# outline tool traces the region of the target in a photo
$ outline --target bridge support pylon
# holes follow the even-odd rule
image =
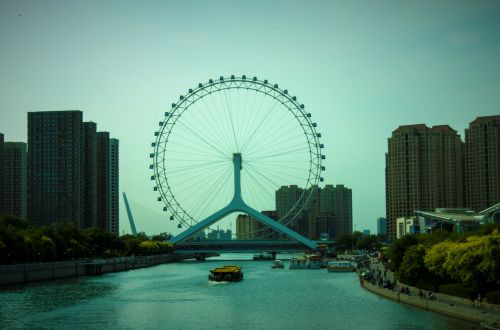
[[[247,214],[264,224],[292,239],[301,243],[308,247],[311,250],[315,250],[317,246],[316,242],[302,236],[289,228],[254,209],[245,203],[241,195],[241,181],[242,157],[240,153],[233,153],[234,175],[234,193],[233,198],[228,205],[174,237],[170,240],[174,245],[179,242],[204,229],[228,215],[235,212],[242,212]]]

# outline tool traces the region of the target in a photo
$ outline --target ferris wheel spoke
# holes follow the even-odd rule
[[[236,134],[234,124],[232,113],[231,109],[232,107],[230,100],[228,102],[228,99],[226,89],[224,89],[224,96],[226,103],[231,126],[233,138],[234,138],[234,142],[236,146],[236,149],[239,153],[238,139],[236,138]]]
[[[251,160],[254,161],[259,161],[265,159],[273,158],[282,156],[286,155],[290,155],[304,152],[305,151],[310,150],[306,147],[303,147],[299,148],[291,148],[287,150],[284,150],[280,152],[276,153],[271,153],[260,155],[256,157],[252,157]]]
[[[213,106],[214,107],[210,108],[205,100],[206,99],[202,99],[202,103],[205,109],[205,112],[210,115],[211,120],[207,121],[213,124],[222,122],[220,118],[220,112],[215,102],[213,97],[210,99]],[[227,134],[221,132],[220,126],[217,130],[215,127],[211,130],[215,133],[218,133],[223,145],[227,148],[226,152],[231,155],[231,149],[229,141],[227,138]]]
[[[227,172],[228,168],[210,167],[198,167],[198,170],[195,175],[191,175],[190,173],[192,172],[191,168],[187,168],[186,170],[180,169],[179,169],[175,171],[169,171],[165,173],[169,175],[176,174],[183,174],[182,178],[183,182],[187,182],[188,180],[192,180],[204,175],[204,174],[214,172],[214,170],[222,171],[226,170]],[[188,175],[189,173],[189,178],[184,178],[184,176]]]
[[[250,118],[248,119],[254,119],[256,115],[262,106],[263,100],[259,103],[259,107],[256,107],[255,103],[256,104],[258,92],[254,90],[253,96],[252,103],[248,111],[252,115],[248,117]],[[242,144],[249,140],[245,138],[249,135],[248,134],[249,130],[251,130],[249,123],[252,121],[247,119],[244,123],[242,131]],[[246,146],[242,145],[242,153],[243,151],[245,147]]]
[[[298,131],[290,126],[292,124],[288,121],[281,120],[283,119],[283,115],[274,110],[274,115],[267,120],[261,125],[257,128],[262,132],[258,137],[258,138],[252,141],[252,145],[247,151],[247,153],[251,153],[255,150],[260,150],[263,142],[286,139],[287,140],[293,137],[302,137],[303,142],[303,135]],[[280,123],[278,127],[276,123]]]
[[[224,97],[224,89],[222,89],[218,96],[217,100],[220,106],[220,116],[221,120],[220,122],[224,128],[227,136],[228,138],[229,144],[234,151],[236,147],[233,131],[231,128],[231,122],[228,117],[228,113],[227,104]]]
[[[282,185],[283,183],[278,182],[272,179],[271,178],[260,171],[255,170],[253,167],[250,167],[254,176],[255,177],[259,176],[264,178],[265,179],[267,183],[271,184],[271,186],[278,187]]]
[[[248,119],[247,112],[247,102],[249,89],[245,89],[245,95],[242,109],[244,109],[241,112],[240,121],[238,125],[239,129],[238,130],[240,134],[240,141],[243,142],[244,130],[247,126]]]
[[[279,164],[267,164],[264,166],[268,167],[272,167],[279,171],[279,169],[287,169],[299,171],[303,173],[303,172],[308,170],[308,168],[304,166],[305,167],[297,167],[285,165],[285,164],[289,163],[286,161],[284,161]],[[257,166],[259,165],[255,165],[256,168],[261,168],[262,166],[263,165]]]
[[[242,144],[242,152],[245,152],[247,146],[258,129],[270,114],[270,111],[262,113],[263,117],[259,120],[258,116],[261,115],[262,109],[264,105],[265,98],[262,97],[256,112],[255,110],[253,113],[255,119],[253,120],[258,120],[258,124],[254,125],[254,127],[253,128],[249,127],[247,133],[249,133],[250,134],[244,136]],[[264,107],[265,110],[268,107]],[[256,93],[258,93],[257,90]]]
[[[280,186],[284,183],[292,184],[294,182],[291,180],[296,180],[305,181],[305,177],[296,175],[289,174],[286,176],[277,173],[279,173],[280,172],[274,170],[270,170],[265,168],[260,167],[258,172],[256,169],[255,173],[262,176],[267,178],[271,182],[274,184],[280,183],[282,183],[277,185]],[[271,180],[271,177],[273,177],[279,181],[277,181]]]
[[[181,122],[179,122],[179,125],[183,127],[185,129],[190,132],[195,136],[199,138],[202,143],[203,141],[203,143],[222,155],[224,155],[224,151],[219,148],[213,144],[207,141],[196,132],[186,125],[185,125]]]
[[[201,221],[200,216],[202,214],[207,214],[206,210],[207,211],[211,204],[210,202],[214,197],[219,195],[224,188],[224,184],[223,183],[228,181],[230,176],[229,172],[223,172],[219,177],[214,179],[212,183],[212,186],[217,188],[213,192],[206,185],[201,196],[200,201],[192,205],[193,211],[194,209],[197,215],[196,218]]]
[[[262,195],[267,195],[266,198],[267,199],[273,200],[274,198],[272,197],[274,197],[271,191],[272,191],[272,187],[271,189],[264,187],[263,183],[259,182],[261,181],[256,180],[257,178],[252,172],[248,172],[249,176],[254,180],[250,181],[250,182],[260,190],[260,194],[255,194],[258,196],[262,198],[264,196]]]
[[[170,139],[168,142],[171,148],[168,148],[164,151],[167,152],[171,149],[175,149],[172,147],[176,146],[183,147],[181,148],[195,150],[201,153],[206,153],[210,155],[213,155],[214,153],[210,151],[211,150],[206,148],[202,149],[196,148],[198,147],[202,147],[199,140],[194,138],[190,136],[190,137],[183,135],[174,139]],[[218,153],[217,152],[217,156],[221,157],[223,156]],[[187,145],[186,145],[185,142],[191,143]],[[178,141],[179,140],[183,141],[182,142],[182,143]]]
[[[219,95],[210,98],[212,104],[215,110],[213,112],[215,119],[214,123],[215,127],[214,131],[221,131],[221,137],[224,137],[225,145],[229,151],[227,152],[231,155],[234,151],[234,146],[230,128],[228,123],[227,118],[225,107],[219,92]]]
[[[216,155],[215,158],[212,154],[205,152],[199,152],[197,153],[185,151],[187,149],[183,149],[181,150],[169,150],[168,153],[170,154],[177,155],[181,154],[179,155],[198,156],[204,156],[212,158],[214,158],[218,161],[227,161],[228,159],[228,157],[224,157],[221,155]]]
[[[249,150],[247,155],[251,158],[258,155],[259,152],[262,152],[262,150],[266,150],[267,153],[271,154],[275,152],[280,151],[294,143],[297,139],[298,142],[297,136],[291,137],[287,137],[286,140],[279,136],[271,135],[267,140],[263,141],[258,146],[256,141],[256,147]]]
[[[223,140],[224,135],[220,134],[219,130],[213,128],[215,122],[217,122],[213,115],[214,111],[210,111],[206,106],[205,100],[201,100],[205,108],[202,108],[197,104],[194,105],[199,109],[200,118],[195,117],[197,121],[197,127],[201,127],[205,128],[203,132],[207,138],[211,139],[214,143],[222,147],[226,147],[227,149],[228,144]],[[231,150],[224,150],[229,156]],[[208,114],[209,116],[205,115]]]
[[[270,116],[271,116],[274,114],[273,110],[277,105],[277,103],[274,103],[269,106],[264,116],[256,126],[248,138],[247,137],[245,148],[247,144],[248,146],[249,141],[251,141],[254,137],[257,132],[261,129],[262,125],[268,121]],[[242,149],[243,151],[243,146]]]
[[[186,175],[192,172],[199,172],[203,171],[203,173],[212,171],[219,168],[221,164],[224,164],[225,162],[218,161],[210,164],[205,163],[204,165],[200,166],[187,166],[178,166],[170,168],[165,169],[165,172],[167,176],[173,175],[176,174],[182,174]]]
[[[175,191],[175,195],[179,196],[183,196],[187,191],[187,197],[192,196],[194,187],[185,183],[193,182],[195,183],[194,188],[195,186],[199,192],[201,186],[201,190],[206,189],[208,189],[208,184],[213,185],[218,179],[227,175],[227,171],[221,171],[221,172],[217,174],[212,176],[203,182],[203,184],[196,184],[199,183],[199,182],[197,177],[192,177],[186,180],[182,181],[184,189],[180,188],[179,189]],[[208,194],[209,197],[212,194]],[[198,192],[197,195],[199,195]]]

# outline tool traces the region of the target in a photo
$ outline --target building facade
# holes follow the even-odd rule
[[[500,202],[500,116],[490,116],[486,117],[478,117],[470,123],[468,128],[465,132],[465,156],[466,206],[478,212]]]
[[[110,139],[108,132],[97,132],[97,126],[94,122],[82,122],[83,112],[75,111],[28,112],[28,220],[35,225],[45,225],[60,221],[66,221],[73,222],[81,228],[96,226],[119,235],[119,211],[118,207],[119,173],[119,145],[117,139]]]
[[[35,225],[42,225],[51,224],[58,221],[67,221],[72,222],[79,226],[82,220],[82,111],[52,111],[48,112],[28,112],[28,220]]]
[[[107,229],[110,232],[119,235],[119,140],[112,137],[109,141],[109,200],[109,225]]]
[[[459,136],[455,130],[446,125],[435,126],[430,128],[423,124],[399,126],[388,140],[388,151],[386,155],[386,209],[388,240],[395,240],[397,235],[396,220],[398,218],[411,216],[415,210],[431,210],[441,207],[462,207],[464,203],[463,161],[463,145]]]
[[[288,223],[290,228],[300,233],[303,226],[303,222],[300,215],[296,214],[297,207],[293,211],[292,209],[297,206],[299,208],[303,205],[299,205],[301,198],[303,194],[304,190],[296,185],[291,185],[289,186],[283,186],[278,189],[275,193],[276,210],[278,218],[279,219],[285,218],[283,222]],[[293,217],[295,219],[292,221]]]
[[[3,212],[3,172],[4,174],[3,165],[3,152],[4,136],[1,132],[0,134],[0,214],[4,213]]]
[[[27,219],[27,147],[26,143],[20,142],[3,142],[3,164],[2,168],[3,180],[3,195],[2,208],[4,213],[14,215],[23,219]]]
[[[256,239],[263,240],[274,240],[282,238],[281,234],[272,229],[258,220],[246,214],[239,214],[236,219],[236,239],[243,240],[252,240]],[[274,220],[277,220],[277,211],[262,211],[263,214]]]
[[[96,136],[97,142],[97,167],[96,171],[97,181],[97,227],[108,229],[110,220],[109,218],[110,214],[110,200],[109,196],[110,190],[110,179],[109,170],[110,166],[109,155],[110,154],[109,147],[109,132],[97,132]]]
[[[305,205],[301,214],[297,215],[296,219],[288,226],[303,236],[317,240],[327,238],[332,239],[341,234],[348,233],[352,233],[352,190],[341,185],[334,186],[326,184],[324,188],[312,187],[312,195],[307,205]],[[283,186],[276,191],[276,196],[277,216],[281,219],[285,214],[290,214],[289,210],[295,205],[299,205],[303,189],[295,185]]]
[[[84,228],[97,226],[97,125],[92,122],[83,122],[83,135],[84,143],[82,160],[83,164],[82,171],[83,169],[83,202],[83,214],[81,227]]]
[[[387,221],[385,217],[381,217],[377,218],[377,234],[380,235],[386,235],[387,233]]]
[[[334,188],[332,185],[333,193],[333,208],[332,213],[337,217],[336,230],[336,236],[342,234],[351,234],[353,231],[352,203],[352,190],[348,188],[343,185],[336,185]],[[325,191],[329,185],[325,185]]]

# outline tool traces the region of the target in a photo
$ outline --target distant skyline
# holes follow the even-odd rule
[[[150,234],[169,231],[175,234],[179,230],[165,215],[152,187],[149,154],[158,122],[179,96],[198,84],[220,76],[239,75],[256,76],[278,84],[300,98],[317,122],[326,157],[325,183],[342,184],[352,189],[354,226],[358,230],[368,229],[376,233],[376,219],[385,216],[384,157],[391,132],[400,125],[424,123],[429,126],[448,124],[464,138],[464,130],[475,117],[500,114],[500,1],[367,1],[355,2],[333,1],[255,1],[250,3],[230,1],[4,1],[0,5],[0,130],[6,141],[27,141],[27,111],[83,110],[84,120],[98,123],[98,131],[108,131],[120,141],[120,189],[127,193],[138,230]],[[124,202],[120,200],[120,228],[130,233]]]

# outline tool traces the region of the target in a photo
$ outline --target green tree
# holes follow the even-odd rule
[[[413,235],[406,235],[400,238],[388,248],[385,254],[388,259],[388,263],[387,266],[390,270],[394,272],[398,272],[404,256],[406,252],[410,247],[418,244],[417,236]]]
[[[397,275],[401,281],[405,283],[413,286],[417,284],[418,280],[423,276],[423,274],[429,272],[425,266],[424,262],[424,258],[426,254],[426,250],[424,245],[419,244],[415,245],[409,246],[404,255],[400,266]]]

